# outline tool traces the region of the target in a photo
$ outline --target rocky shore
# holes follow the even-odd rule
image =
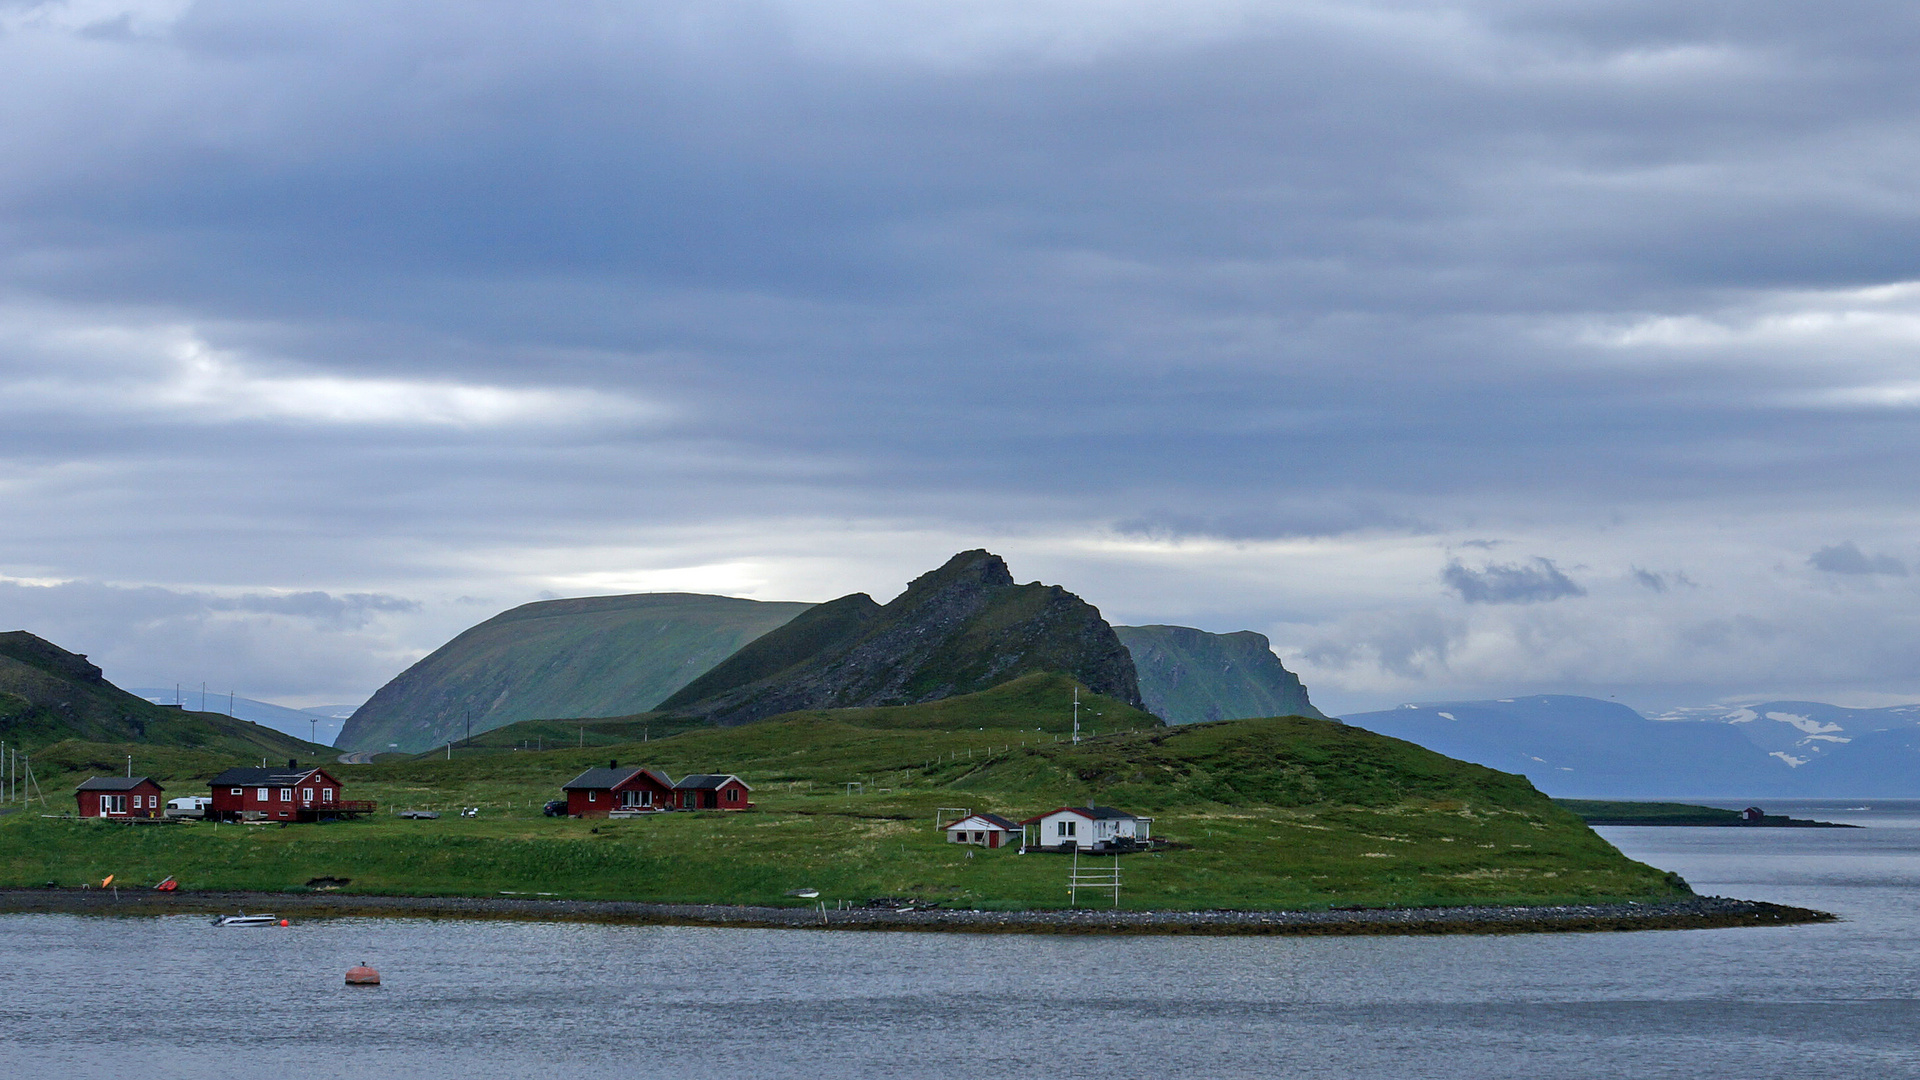
[[[462,918],[828,930],[1144,935],[1396,935],[1579,932],[1772,926],[1835,921],[1830,913],[1760,902],[1708,897],[1662,902],[1532,906],[1478,906],[1310,911],[1124,911],[1102,910],[996,912],[964,910],[700,905],[494,897],[401,897],[332,893],[205,893],[55,889],[0,890],[0,913],[65,913],[111,916],[145,916],[269,911],[291,918],[375,917]]]

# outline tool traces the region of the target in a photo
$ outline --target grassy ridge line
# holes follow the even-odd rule
[[[1296,718],[1227,722],[1106,735],[1072,746],[1043,729],[1056,718],[1007,709],[1000,715],[1022,726],[927,729],[910,711],[872,710],[857,724],[830,714],[685,734],[617,749],[456,752],[455,759],[340,768],[352,794],[392,806],[482,806],[481,818],[415,822],[392,819],[288,829],[205,825],[137,827],[13,815],[0,821],[0,885],[77,884],[113,873],[132,883],[174,875],[189,889],[296,890],[312,877],[350,877],[353,891],[390,895],[443,896],[553,893],[556,897],[720,904],[792,904],[785,891],[810,886],[830,900],[909,895],[985,909],[1047,909],[1065,904],[1065,858],[949,846],[934,826],[937,807],[968,807],[1020,816],[1091,799],[1154,815],[1156,833],[1178,842],[1174,851],[1124,859],[1123,908],[1160,910],[1311,909],[1342,905],[1532,904],[1685,896],[1684,883],[1630,860],[1519,778],[1435,755],[1418,747],[1334,723]],[[679,773],[717,769],[740,773],[756,786],[756,814],[671,814],[617,823],[544,819],[536,810],[575,771],[613,756]],[[949,715],[985,720],[991,698]]]

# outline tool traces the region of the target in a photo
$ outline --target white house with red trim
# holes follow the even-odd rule
[[[1021,821],[1027,849],[1102,852],[1115,847],[1129,847],[1149,841],[1151,818],[1142,817],[1109,807],[1092,806],[1080,807],[1064,807]]]

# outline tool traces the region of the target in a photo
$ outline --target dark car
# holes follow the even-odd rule
[[[567,816],[568,811],[566,799],[548,801],[543,808],[543,814],[550,817]]]

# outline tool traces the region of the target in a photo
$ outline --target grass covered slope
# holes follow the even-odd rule
[[[32,634],[20,631],[0,634],[0,740],[44,758],[44,747],[66,741],[202,749],[242,760],[313,755],[324,748],[264,726],[224,715],[158,706],[112,685],[84,655],[70,652]],[[110,771],[123,772],[124,757]]]
[[[1108,731],[1075,745],[1062,733],[1064,681],[1038,680],[920,707],[811,713],[733,728],[708,727],[628,746],[534,752],[478,748],[398,763],[340,768],[353,798],[378,797],[389,807],[483,807],[479,818],[413,822],[393,818],[290,829],[195,825],[142,828],[13,815],[0,819],[0,884],[80,883],[114,873],[133,883],[175,874],[187,889],[297,889],[313,877],[351,878],[350,891],[416,895],[531,895],[751,904],[793,903],[787,890],[815,887],[827,901],[910,895],[957,906],[1010,909],[1064,907],[1068,858],[950,846],[934,824],[962,807],[1020,817],[1090,800],[1154,816],[1153,833],[1175,841],[1170,851],[1124,857],[1122,907],[1200,910],[1667,898],[1687,892],[1677,878],[1629,860],[1523,780],[1338,723],[1298,718],[1233,721],[1168,728],[1098,701]],[[755,813],[667,813],[628,821],[542,819],[537,809],[568,777],[611,758],[672,772],[734,771],[754,786]]]
[[[1145,708],[1174,724],[1229,719],[1296,715],[1325,719],[1324,714],[1311,704],[1302,681],[1282,664],[1265,636],[1249,631],[1215,634],[1181,626],[1153,625],[1113,627],[1133,658]]]
[[[793,619],[812,605],[691,594],[663,593],[543,601],[514,608],[467,630],[386,684],[348,720],[337,743],[344,749],[416,751],[466,735],[468,719],[475,734],[517,721],[547,717],[601,717],[630,715],[647,710],[752,641]]]

